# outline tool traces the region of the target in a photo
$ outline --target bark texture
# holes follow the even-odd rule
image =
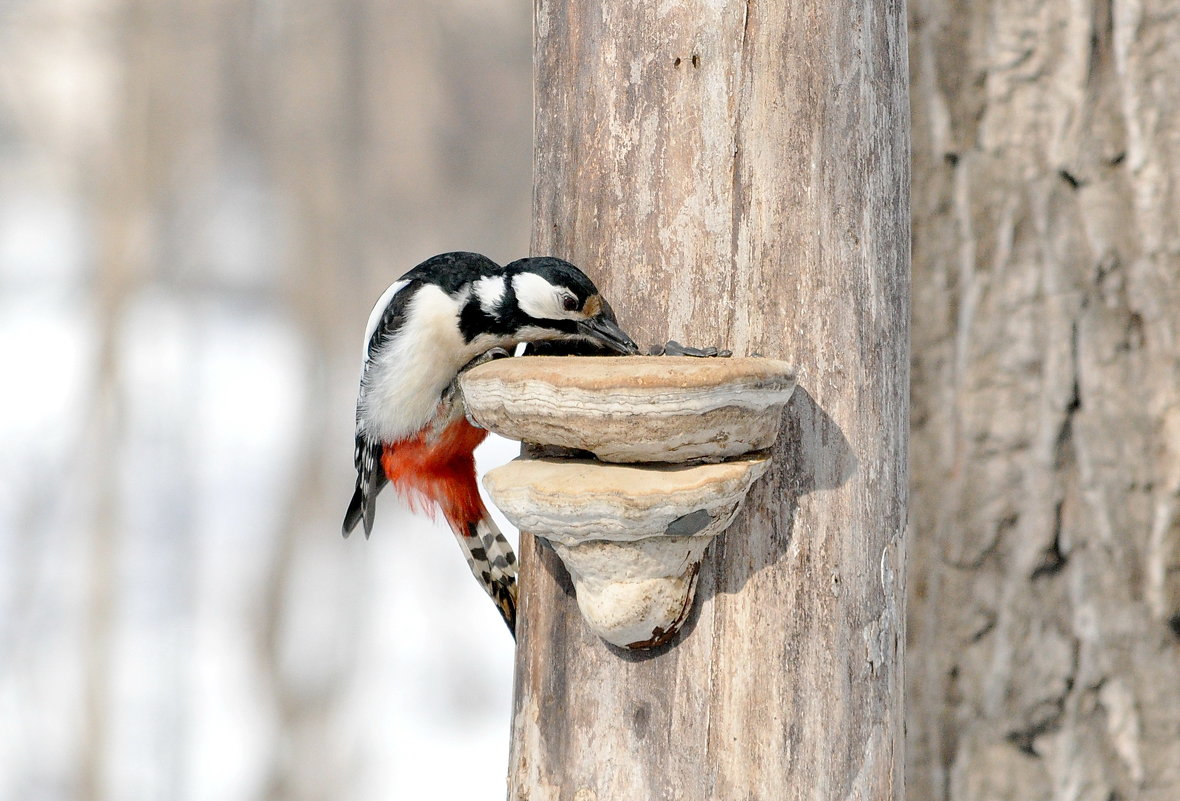
[[[800,386],[787,409],[773,469],[752,492],[739,521],[706,552],[695,611],[671,647],[646,655],[614,651],[589,632],[577,613],[562,566],[522,535],[523,585],[509,796],[518,799],[891,799],[901,796],[902,533],[905,527],[909,277],[908,126],[904,9],[900,1],[869,5],[788,2],[625,4],[539,0],[535,8],[536,131],[534,252],[562,256],[588,269],[640,343],[675,339],[786,359],[800,369]]]
[[[1112,801],[1180,799],[1180,192],[1180,5],[1154,0],[1024,3],[915,1],[911,4],[914,158],[913,538],[907,674],[910,795],[911,799]]]

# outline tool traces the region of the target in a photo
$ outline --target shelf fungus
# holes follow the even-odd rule
[[[483,482],[494,502],[516,527],[549,541],[571,574],[580,610],[593,631],[612,644],[634,648],[658,646],[672,636],[689,611],[701,558],[709,542],[732,522],[752,482],[764,472],[769,462],[763,458],[704,465],[622,466],[588,460],[520,459],[490,471]]]
[[[511,439],[588,451],[604,462],[656,462],[717,461],[768,448],[776,438],[781,412],[795,386],[794,373],[786,362],[760,358],[701,359],[684,357],[527,357],[492,361],[466,372],[461,379],[468,416],[477,424]]]
[[[598,458],[522,458],[489,472],[483,481],[493,501],[515,526],[549,542],[570,572],[581,613],[595,633],[614,645],[637,649],[661,646],[675,634],[691,609],[700,562],[709,542],[731,524],[752,484],[770,465],[765,451],[775,440],[782,411],[794,388],[793,373],[786,363],[759,358],[704,360],[681,357],[528,357],[490,362],[464,373],[461,386],[468,414],[475,423],[503,435],[527,442],[592,453]]]

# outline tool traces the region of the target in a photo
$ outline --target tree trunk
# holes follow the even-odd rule
[[[671,646],[651,654],[619,652],[593,637],[579,617],[563,567],[528,535],[522,535],[522,600],[509,795],[518,799],[900,799],[902,593],[907,471],[909,245],[907,76],[903,6],[784,2],[636,4],[537,1],[535,24],[536,116],[534,253],[565,256],[593,274],[625,325],[642,343],[675,339],[791,360],[801,372],[769,475],[754,489],[736,523],[706,552],[694,614]]]
[[[1150,0],[1026,3],[945,3],[917,0],[913,4],[915,197],[914,520],[908,674],[909,783],[912,799],[1041,801],[1175,800],[1180,797],[1180,261],[1180,54],[1180,23],[1175,3]]]

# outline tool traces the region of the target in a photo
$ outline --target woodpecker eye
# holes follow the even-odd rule
[[[566,294],[562,299],[562,308],[566,311],[573,311],[577,309],[579,304],[576,298]]]

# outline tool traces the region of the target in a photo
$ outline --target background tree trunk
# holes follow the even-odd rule
[[[902,533],[905,525],[908,332],[908,126],[903,5],[894,1],[875,6],[789,2],[730,4],[687,2],[670,7],[539,0],[535,8],[536,132],[534,253],[553,253],[588,268],[641,343],[671,338],[784,358],[800,367],[801,384],[786,414],[774,469],[751,493],[746,511],[705,556],[695,612],[673,647],[649,656],[612,651],[587,630],[576,610],[563,568],[523,535],[523,615],[518,654],[509,796],[522,799],[900,798],[902,591]]]
[[[914,143],[913,537],[907,675],[908,783],[911,799],[1157,801],[1180,799],[1180,227],[1180,23],[1176,3],[1151,0],[1028,3],[912,1],[911,29]]]

